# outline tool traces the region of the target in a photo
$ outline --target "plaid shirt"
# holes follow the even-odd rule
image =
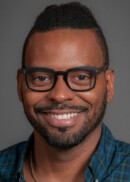
[[[130,145],[116,140],[114,138],[106,126],[103,123],[102,131],[102,135],[97,149],[92,157],[90,162],[88,166],[86,167],[85,176],[85,182],[130,182]],[[26,153],[29,149],[32,144],[33,146],[33,135],[32,135],[27,142],[23,142],[13,146],[0,152],[0,182],[25,182],[23,175],[23,161]]]

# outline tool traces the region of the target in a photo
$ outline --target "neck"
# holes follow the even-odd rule
[[[34,169],[37,175],[38,176],[42,176],[38,178],[40,182],[40,179],[45,179],[47,176],[51,178],[53,175],[53,180],[54,182],[54,178],[58,178],[62,181],[60,178],[64,178],[64,176],[68,173],[69,178],[68,182],[69,181],[74,181],[74,178],[79,179],[76,177],[80,175],[84,176],[85,169],[88,164],[89,163],[91,158],[97,147],[101,134],[101,123],[82,143],[77,146],[67,150],[62,150],[54,148],[48,145],[45,140],[41,137],[37,131],[34,131]],[[70,180],[70,175],[72,179],[73,180]],[[71,165],[71,169],[70,171],[70,167]],[[67,179],[65,177],[66,181],[67,181]],[[50,180],[45,180],[48,181]]]

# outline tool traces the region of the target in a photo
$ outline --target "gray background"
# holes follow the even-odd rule
[[[22,46],[26,36],[32,25],[36,16],[49,4],[55,3],[70,2],[67,0],[62,1],[58,0],[1,0],[0,3],[0,150],[20,141],[25,140],[29,136],[32,131],[32,129],[25,116],[22,105],[18,100],[17,91],[16,76],[17,70],[21,65],[21,58]],[[129,70],[130,66],[130,35],[129,37],[130,29],[130,0],[80,0],[80,2],[87,5],[93,12],[97,19],[99,23],[102,27],[107,40],[110,54],[110,67],[113,67],[115,69],[116,79],[116,89],[115,96],[112,103],[108,104],[107,111],[105,116],[104,121],[108,126],[113,133],[116,138],[130,143],[130,131],[129,133],[130,125],[130,74]]]

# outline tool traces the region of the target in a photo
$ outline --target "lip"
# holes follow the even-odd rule
[[[74,111],[59,111],[61,112],[55,111],[50,111],[52,112],[48,111],[50,112],[43,112],[39,113],[43,118],[46,122],[54,127],[70,127],[76,125],[77,121],[78,123],[78,118],[79,118],[81,114],[81,110],[80,112]],[[67,119],[64,119],[65,118]]]

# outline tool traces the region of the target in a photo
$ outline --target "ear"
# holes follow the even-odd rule
[[[107,71],[106,69],[106,74],[107,88],[107,103],[111,102],[113,98],[115,90],[115,77],[114,70],[112,69],[108,69]]]
[[[21,101],[22,103],[22,85],[23,73],[22,75],[20,68],[17,72],[17,90],[20,102]]]

